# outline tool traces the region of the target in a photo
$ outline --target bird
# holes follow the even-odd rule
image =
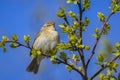
[[[56,31],[55,27],[55,23],[50,21],[49,21],[45,23],[41,29],[37,34],[32,45],[32,48],[30,52],[30,57],[32,54],[32,50],[34,49],[38,49],[42,52],[40,53],[47,54],[48,54],[49,51],[54,50],[57,45],[59,42],[59,36],[58,31]],[[38,56],[34,57],[30,64],[28,66],[26,70],[29,72],[33,72],[34,74],[38,73],[39,68],[41,61],[46,57],[44,55],[40,54]]]

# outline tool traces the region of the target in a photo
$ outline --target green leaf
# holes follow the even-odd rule
[[[72,58],[74,62],[80,61],[79,60],[79,56],[75,54],[73,54]]]
[[[58,26],[62,29],[62,33],[71,33],[72,32],[72,28],[69,26],[65,24],[62,24]]]
[[[120,12],[120,1],[118,0],[112,0],[111,3],[110,8],[113,13],[118,12]]]
[[[110,30],[110,25],[108,24],[106,24],[105,30],[108,31]]]
[[[55,60],[50,61],[54,64],[59,64],[59,62]]]
[[[67,26],[63,24],[58,26],[61,28],[63,29]]]
[[[23,38],[24,42],[29,43],[30,41],[30,36],[28,35],[26,36],[25,34]]]
[[[97,34],[99,33],[99,29],[97,28],[93,31]]]
[[[90,22],[90,20],[86,17],[85,16],[85,20],[81,21],[82,27],[82,31],[86,31],[86,28]]]
[[[117,42],[115,45],[116,49],[120,52],[120,43]]]
[[[18,41],[18,38],[16,34],[13,34],[12,36],[12,40],[15,42]]]
[[[104,22],[106,17],[105,17],[103,13],[99,12],[98,11],[98,15],[97,15],[100,21]]]
[[[83,26],[88,26],[88,25],[90,21],[86,16],[85,19],[83,23]]]
[[[72,45],[70,41],[66,43],[66,46],[67,50],[74,51],[74,47]]]
[[[7,36],[2,36],[2,40],[5,41],[9,40]]]
[[[70,26],[66,26],[68,27],[65,27],[64,31],[68,32],[69,33],[73,32],[72,31],[71,27]]]
[[[97,28],[94,30],[95,34],[93,34],[94,37],[98,39],[100,37],[99,33],[99,29]]]
[[[4,46],[3,48],[2,46],[3,49],[4,54],[6,51],[6,47]]]
[[[119,51],[117,52],[113,52],[111,53],[115,56],[120,56],[120,52]]]
[[[110,8],[113,13],[116,12],[120,12],[120,6],[116,5],[114,7]]]
[[[117,80],[114,75],[114,77],[113,78],[113,76],[109,79],[112,80]]]
[[[83,69],[83,67],[81,66],[78,68],[81,72]]]
[[[51,61],[54,61],[56,57],[56,55],[52,55],[50,58]]]
[[[76,44],[78,40],[77,41],[77,37],[74,33],[74,35],[72,34],[68,34],[68,38],[71,42],[72,44]]]
[[[72,67],[70,67],[73,66],[73,64],[71,62],[70,64],[72,66],[70,66],[68,65],[66,65],[66,69],[71,72],[73,70]]]
[[[66,60],[67,58],[67,56],[65,52],[60,52],[60,57],[62,60]]]
[[[0,47],[2,47],[2,43],[0,41]]]
[[[71,27],[69,26],[67,26],[63,24],[64,25],[59,25],[62,29],[62,33],[71,33],[72,31]]]
[[[65,44],[58,44],[56,48],[59,50],[71,50],[73,48],[69,42]]]
[[[74,12],[70,11],[69,10],[68,15],[74,19],[75,20],[77,20],[77,16]]]
[[[84,45],[81,45],[82,39],[81,37],[80,40],[79,38],[76,44],[75,43],[76,48],[84,48]]]
[[[105,26],[103,34],[106,35],[107,35],[109,30],[110,30],[110,25],[109,24],[105,24],[107,25]]]
[[[11,43],[10,46],[12,48],[16,48],[18,46],[14,43]]]
[[[85,47],[86,46],[82,44],[78,46],[80,47],[78,48],[80,48],[84,49]]]
[[[57,47],[58,50],[63,50],[67,49],[67,46],[64,44],[58,44]]]
[[[107,71],[107,76],[111,76],[112,75],[112,71],[110,70]]]
[[[87,10],[88,9],[90,8],[90,0],[83,0],[83,8]]]
[[[4,47],[5,45],[5,41],[3,39],[0,43],[0,47]]]
[[[77,0],[67,0],[67,3],[70,3],[77,4]]]
[[[41,51],[38,49],[32,49],[31,53],[32,55],[30,56],[36,57],[41,54]]]
[[[90,50],[90,46],[85,46],[86,51],[87,50]]]
[[[5,45],[6,41],[9,41],[9,38],[5,36],[2,36],[2,39],[0,43],[0,46],[3,50],[3,52],[6,52],[6,46]]]
[[[116,67],[117,69],[118,64],[116,62],[112,62],[107,64],[109,67],[109,69],[115,71],[113,72],[117,72]]]
[[[113,5],[118,4],[120,3],[119,1],[120,1],[120,0],[116,0],[112,0],[111,4]]]
[[[2,40],[1,43],[4,43],[10,39],[6,36],[2,36]]]
[[[98,55],[97,58],[99,62],[99,63],[101,66],[104,60],[104,56],[102,55]]]
[[[100,80],[103,80],[104,76],[103,72],[102,74],[101,72],[99,76]]]
[[[61,18],[65,18],[66,17],[65,12],[63,8],[60,8],[58,12],[57,11],[56,15]]]
[[[48,54],[49,55],[53,56],[52,55],[54,56],[55,54],[56,56],[57,50],[55,47],[54,49],[49,51]]]
[[[79,26],[78,22],[73,22],[73,24],[72,28],[76,30],[76,28],[77,30]]]

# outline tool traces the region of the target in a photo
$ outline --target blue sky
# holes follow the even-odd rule
[[[57,12],[60,7],[63,7],[67,10],[65,11],[69,11],[70,9],[77,13],[78,11],[77,6],[76,6],[65,4],[65,0],[61,1],[62,0],[0,0],[0,40],[3,35],[9,36],[8,37],[10,38],[12,34],[17,34],[19,37],[19,41],[24,44],[22,36],[23,37],[25,35],[30,35],[31,37],[31,45],[36,35],[36,34],[44,23],[47,21],[54,21],[56,24],[56,29],[59,31],[61,39],[62,40],[66,41],[67,40],[66,35],[61,34],[60,31],[61,31],[58,25],[64,21],[62,20],[56,16],[56,10]],[[1,48],[0,51],[0,79],[5,80],[78,80],[80,79],[79,74],[78,74],[75,72],[74,71],[71,73],[66,70],[64,65],[54,65],[47,59],[43,60],[40,67],[39,73],[36,76],[35,74],[26,72],[26,68],[31,60],[31,59],[29,56],[29,50],[25,48],[21,47],[20,47],[16,49],[12,49],[7,46],[7,52],[5,53],[4,54]],[[91,2],[91,6],[90,10],[86,11],[84,14],[84,16],[89,16],[87,17],[91,19],[90,25],[87,28],[87,32],[84,32],[83,36],[84,40],[84,43],[92,46],[93,45],[95,40],[92,35],[95,28],[98,27],[100,28],[101,27],[101,23],[97,18],[97,12],[102,12],[106,15],[108,15],[110,11],[108,8],[111,0],[103,0],[105,1],[97,0],[92,0]],[[115,42],[119,42],[120,40],[119,33],[120,35],[120,14],[116,13],[118,14],[113,15],[110,20],[109,22],[111,26],[111,29],[108,36],[102,36],[108,39],[112,44],[115,44]],[[93,65],[91,64],[95,62],[96,57],[94,57],[93,60],[90,65],[89,70],[89,74],[93,73],[96,69],[95,68],[91,70],[95,65]],[[99,49],[100,45],[99,44],[97,48]],[[86,52],[87,54],[89,53],[87,52]]]

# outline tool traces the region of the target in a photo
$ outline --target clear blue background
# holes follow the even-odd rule
[[[60,33],[61,31],[59,27],[57,26],[60,24],[64,21],[56,16],[56,10],[57,12],[59,8],[62,7],[67,11],[72,10],[76,13],[78,13],[78,7],[70,4],[66,4],[66,0],[0,0],[0,38],[5,35],[11,38],[12,34],[17,34],[19,37],[19,41],[24,44],[23,40],[23,36],[26,35],[30,35],[31,37],[31,45],[33,41],[37,32],[38,32],[43,24],[47,21],[54,21],[56,24],[56,28],[59,32],[60,34],[61,40],[66,41],[67,41],[67,36]],[[47,59],[43,60],[41,64],[40,69],[37,75],[35,75],[32,73],[30,73],[26,72],[26,68],[31,60],[31,58],[29,56],[29,50],[23,47],[20,47],[16,49],[12,49],[7,46],[7,52],[4,54],[1,48],[0,51],[0,79],[3,80],[80,80],[80,75],[73,71],[71,73],[66,70],[64,65],[54,65]],[[100,23],[97,17],[97,12],[102,12],[107,16],[110,12],[110,10],[108,8],[111,0],[103,0],[105,1],[97,0],[91,0],[91,6],[90,10],[89,10],[84,13],[84,16],[88,16],[89,17],[91,21],[89,26],[87,28],[87,32],[84,32],[83,36],[84,38],[84,43],[88,45],[93,45],[95,41],[94,37],[92,36],[93,32],[96,27],[101,27],[101,21]],[[111,26],[111,29],[108,36],[103,36],[103,37],[108,39],[112,44],[115,44],[116,40],[118,43],[120,40],[120,14],[116,13],[118,14],[113,15],[110,20],[109,22]],[[96,71],[98,67],[95,67],[95,65],[92,65],[95,63],[96,57],[94,56],[93,60],[90,65],[89,69],[89,73],[88,75],[90,76]],[[90,52],[85,52],[86,56],[86,60],[87,59]],[[98,45],[97,49],[98,49],[102,46]]]

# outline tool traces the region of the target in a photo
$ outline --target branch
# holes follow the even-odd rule
[[[111,12],[104,23],[103,24],[102,29],[99,35],[100,37],[96,39],[96,41],[92,50],[90,57],[89,57],[87,62],[86,67],[88,67],[88,65],[90,62],[90,61],[95,53],[95,50],[101,37],[103,32],[106,25],[106,24],[110,18],[110,17],[115,13]]]
[[[58,63],[62,63],[69,66],[74,70],[77,72],[83,77],[85,75],[81,72],[83,71],[81,71],[77,68],[76,67],[71,65],[67,62],[57,58],[54,59],[60,62]],[[13,42],[17,44],[16,47],[22,46],[31,50],[32,48],[28,45],[30,44],[25,45],[19,42],[15,42],[11,40],[7,40],[6,42],[5,40],[5,43],[9,43]],[[43,55],[50,58],[51,56],[50,55],[42,54]]]
[[[80,36],[78,37],[82,38],[82,25],[81,24],[83,23],[81,23],[83,11],[82,9],[81,0],[78,0],[77,2],[79,10],[79,32]],[[82,43],[82,42],[81,41],[81,43]]]
[[[104,66],[95,73],[89,80],[92,80],[104,70],[109,66],[107,65]],[[119,58],[120,56],[117,56],[114,58],[109,62],[108,63],[110,64]]]
[[[66,15],[64,19],[63,17],[64,21],[68,24],[66,25],[70,25],[70,23],[69,23],[67,18]]]
[[[81,71],[77,68],[75,66],[71,65],[66,61],[64,61],[58,58],[55,58],[56,61],[60,61],[58,62],[69,66],[74,70],[79,73],[83,78],[84,76],[85,75],[81,72],[83,71]],[[43,55],[50,58],[51,56],[50,55],[42,54]]]
[[[79,0],[77,2],[77,3],[79,10],[79,22],[78,20],[79,24],[79,38],[82,38],[82,22],[81,24],[82,20],[82,15],[84,10],[82,8],[82,3],[81,2],[83,1]],[[86,66],[85,61],[83,50],[84,49],[78,49],[79,56],[80,56],[83,67],[84,72],[85,76],[84,74],[84,80],[87,80],[88,79],[87,74],[87,70]],[[83,42],[82,40],[80,44],[84,43]]]
[[[81,74],[82,77],[85,75],[81,72],[83,71],[81,71],[77,68],[76,67],[71,65],[68,63],[57,58],[55,59],[61,63],[65,64],[69,66],[74,70],[78,72],[80,74]]]
[[[78,4],[80,12],[80,19],[78,20],[77,18],[76,21],[79,22],[80,28],[79,33],[80,31],[81,38],[82,36],[82,25],[81,27],[82,14],[81,4],[79,0],[78,0]],[[71,66],[71,65],[58,59],[55,59],[58,61],[69,66],[74,70],[78,72],[80,74],[82,74],[80,75],[84,78],[82,79],[85,79],[85,75],[81,72],[83,71],[79,71],[76,67],[75,69],[75,66]],[[80,56],[83,66],[83,68],[85,68],[85,63],[84,59],[83,50],[81,49],[80,51],[78,48],[78,52]],[[67,17],[65,15],[64,21],[68,24],[66,25],[70,25],[70,23],[68,21]],[[84,71],[86,74],[86,69],[84,69]],[[82,45],[82,40],[81,43]],[[71,45],[74,47],[72,44]]]
[[[84,53],[82,52],[81,51],[79,48],[78,52],[80,56],[83,67],[84,72],[85,76],[84,74],[84,80],[87,80],[88,79],[87,74],[87,70],[85,62],[84,55],[80,53]]]
[[[29,44],[25,45],[20,43],[21,42],[15,42],[12,40],[8,40],[4,42],[9,43],[11,43],[12,42],[17,44],[16,48],[17,47],[22,46],[30,49],[31,50],[32,49]]]

